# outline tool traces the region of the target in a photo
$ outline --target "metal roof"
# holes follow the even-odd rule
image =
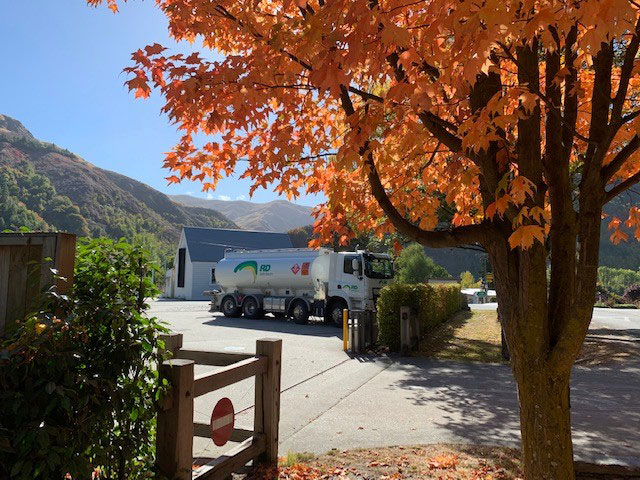
[[[223,258],[226,248],[262,249],[292,248],[291,239],[287,233],[282,233],[228,229],[192,227],[183,227],[191,262],[216,262]]]

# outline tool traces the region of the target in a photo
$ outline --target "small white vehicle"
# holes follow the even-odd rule
[[[342,325],[342,309],[375,310],[380,289],[393,278],[393,265],[390,256],[361,250],[354,252],[336,252],[326,249],[302,249],[244,250],[228,250],[216,267],[216,279],[220,288],[212,292],[211,311],[220,311],[227,317],[261,318],[265,313],[272,313],[276,316],[289,317],[299,324],[306,323],[310,315],[324,317],[326,322]]]

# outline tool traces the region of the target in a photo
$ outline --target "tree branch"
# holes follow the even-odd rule
[[[456,135],[448,130],[457,131],[456,126],[432,113],[425,111],[418,115],[423,124],[432,135],[453,152],[460,152],[462,149],[462,140]],[[399,55],[395,52],[387,56],[387,61],[393,70],[397,81],[402,82],[406,82],[406,75],[398,63]]]
[[[545,104],[545,106],[549,107],[549,111],[555,116],[559,118],[563,125],[577,138],[589,144],[595,144],[596,142],[582,135],[569,123],[563,117],[560,111],[555,107],[545,94],[542,93],[539,88],[536,88],[532,86],[535,82],[531,79],[530,79],[527,87],[529,91],[539,97]],[[505,44],[498,42],[498,44],[503,50],[509,59],[517,65],[515,66],[520,66],[517,59]]]
[[[476,243],[482,244],[488,242],[490,226],[485,223],[452,228],[448,230],[427,231],[420,228],[402,216],[392,203],[381,182],[374,162],[372,153],[368,151],[365,155],[365,164],[369,182],[371,186],[373,195],[389,220],[399,232],[423,245],[436,248],[449,247],[454,247]]]
[[[606,192],[605,201],[604,203],[607,203],[622,193],[635,185],[635,184],[640,183],[640,170],[633,175],[615,186],[610,190]]]
[[[620,71],[620,77],[619,86],[613,102],[611,117],[611,126],[618,125],[622,117],[622,111],[634,65],[635,59],[640,43],[640,19],[636,22],[635,32],[630,41],[625,52],[623,64]]]
[[[578,109],[578,97],[575,88],[577,81],[577,70],[575,66],[575,62],[577,55],[573,50],[577,37],[577,28],[574,24],[567,36],[566,41],[564,60],[565,67],[569,68],[569,75],[565,78],[564,101],[563,117],[564,119],[562,140],[563,148],[563,158],[564,162],[569,162],[574,140],[574,133],[576,129]]]
[[[460,152],[462,149],[462,140],[442,126],[441,122],[439,122],[441,119],[435,115],[429,112],[423,112],[419,114],[420,120],[430,133],[436,138],[452,152]]]
[[[602,169],[601,175],[605,183],[611,179],[619,169],[623,166],[626,161],[640,146],[640,137],[635,135],[616,155],[611,162]]]

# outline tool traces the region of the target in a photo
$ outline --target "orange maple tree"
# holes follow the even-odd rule
[[[519,392],[524,467],[527,479],[573,479],[569,386],[571,368],[586,335],[594,303],[598,261],[600,224],[604,205],[640,181],[640,113],[638,48],[640,43],[640,5],[632,0],[248,0],[155,0],[167,17],[173,38],[203,43],[201,54],[172,54],[156,43],[134,53],[128,85],[141,98],[158,88],[166,100],[163,110],[184,134],[165,162],[175,183],[185,178],[202,181],[206,190],[240,166],[255,188],[276,184],[276,191],[294,198],[301,192],[326,194],[328,201],[317,210],[316,232],[325,240],[337,232],[344,243],[352,236],[349,225],[381,235],[395,230],[429,247],[479,244],[485,248],[493,264],[501,316]],[[630,230],[640,239],[640,208],[633,204],[626,218],[610,218],[611,240],[628,240]],[[454,212],[450,226],[439,227],[437,211],[442,204]],[[223,55],[222,60],[211,60],[213,50]],[[203,135],[215,137],[210,142],[199,142]],[[116,0],[106,1],[117,12]]]

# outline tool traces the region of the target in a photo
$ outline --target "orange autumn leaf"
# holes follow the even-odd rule
[[[489,219],[493,217],[497,214],[500,217],[502,217],[506,211],[511,200],[511,195],[506,194],[498,198],[486,208],[486,215]]]
[[[511,235],[508,240],[511,248],[515,248],[519,247],[526,250],[532,246],[535,240],[537,240],[541,243],[544,243],[544,229],[537,225],[524,225],[517,228]]]

